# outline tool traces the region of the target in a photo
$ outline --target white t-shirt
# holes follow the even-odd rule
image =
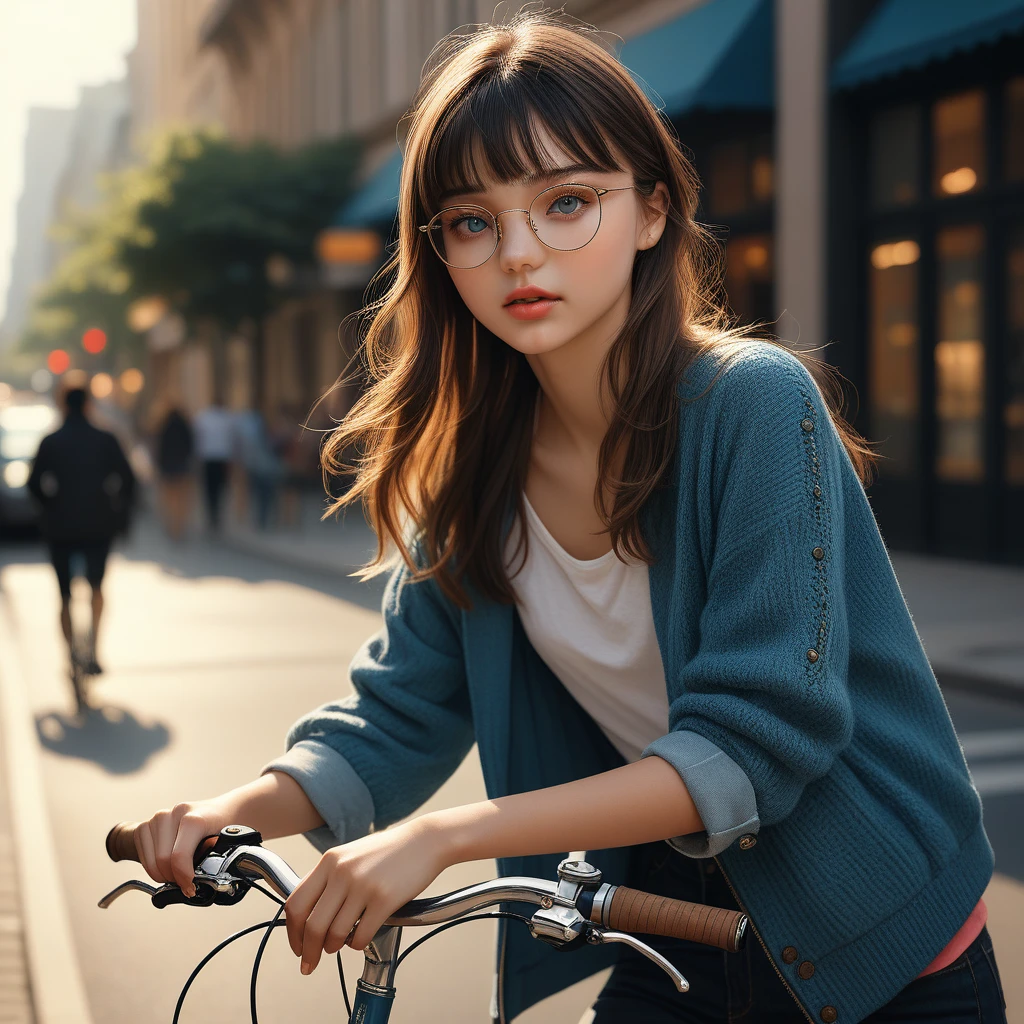
[[[201,411],[195,418],[193,425],[197,455],[202,461],[229,460],[233,457],[234,437],[234,415],[221,406],[210,406]]]
[[[520,603],[519,613],[526,633],[535,649],[570,693],[590,715],[628,762],[634,762],[649,743],[668,732],[668,703],[663,666],[655,632],[650,596],[648,567],[644,562],[623,563],[613,550],[596,559],[580,560],[568,554],[549,532],[523,494],[530,553],[521,570],[510,581]],[[520,527],[518,519],[507,540],[506,563],[513,572],[523,558],[521,552],[513,559]]]

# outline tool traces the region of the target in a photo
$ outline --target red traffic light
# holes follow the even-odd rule
[[[68,353],[61,349],[56,349],[51,351],[47,358],[47,367],[54,375],[61,375],[69,369],[71,361]]]
[[[85,351],[91,354],[97,354],[103,351],[107,343],[107,338],[106,334],[102,329],[93,327],[85,331],[82,337],[82,344]]]

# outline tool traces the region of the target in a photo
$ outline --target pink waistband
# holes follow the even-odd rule
[[[922,977],[940,970],[952,963],[967,949],[980,933],[987,921],[987,908],[982,898],[978,903],[964,923],[947,945],[938,955],[921,973],[918,977]]]

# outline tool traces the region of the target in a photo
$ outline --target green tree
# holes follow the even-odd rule
[[[333,139],[285,152],[265,142],[241,144],[207,131],[171,134],[159,142],[146,163],[111,176],[105,183],[103,204],[95,212],[75,218],[64,228],[69,250],[39,300],[26,343],[40,349],[95,323],[121,346],[135,345],[124,318],[132,301],[158,294],[192,326],[206,318],[228,333],[248,322],[255,326],[257,350],[261,349],[262,321],[284,294],[288,283],[268,280],[268,260],[300,269],[314,263],[314,239],[348,195],[359,154],[353,139]]]

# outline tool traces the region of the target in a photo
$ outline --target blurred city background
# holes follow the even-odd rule
[[[361,584],[347,574],[370,557],[376,541],[357,512],[325,521],[318,441],[359,395],[359,372],[335,386],[356,350],[353,314],[392,240],[401,161],[395,134],[431,47],[450,29],[511,14],[520,4],[485,0],[5,0],[0,17],[0,737],[0,1021],[75,1024],[169,1019],[187,973],[216,942],[260,913],[248,901],[228,911],[156,913],[143,896],[100,913],[95,900],[133,872],[106,860],[101,842],[111,824],[243,783],[281,748],[286,727],[301,713],[344,692],[347,661],[379,622],[380,580]],[[704,183],[700,215],[724,244],[728,303],[743,321],[768,321],[787,342],[818,352],[848,379],[849,416],[884,456],[869,497],[981,792],[998,870],[987,900],[1013,1023],[1024,1021],[1024,722],[1024,0],[568,0],[566,11],[599,27],[674,124]],[[70,682],[57,588],[27,484],[40,439],[60,425],[67,388],[87,390],[89,421],[117,436],[137,482],[134,512],[109,561],[99,656],[104,672]],[[486,1020],[493,958],[488,924],[448,932],[408,961],[394,1020]],[[328,965],[304,980],[283,944],[269,950],[260,998],[265,1019],[339,1019],[341,1003]],[[250,948],[212,963],[194,989],[181,1020],[247,1021]],[[523,1022],[576,1021],[600,981],[591,981],[535,1007]],[[434,800],[461,803],[483,793],[474,754]],[[274,844],[302,872],[316,861],[311,846],[300,838]],[[90,594],[84,582],[71,592],[76,633],[88,627]],[[446,872],[437,891],[491,874],[489,863]]]

